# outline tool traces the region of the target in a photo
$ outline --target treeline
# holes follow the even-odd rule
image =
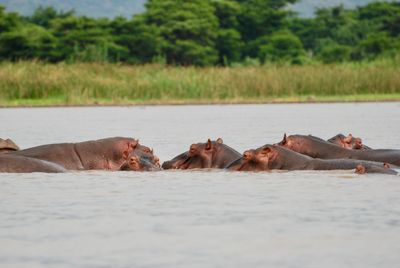
[[[146,11],[129,19],[121,17],[110,19],[103,18],[99,19],[76,15],[73,11],[59,12],[50,7],[40,7],[30,16],[25,17],[15,13],[6,12],[0,5],[0,60],[13,61],[36,59],[51,62],[119,62],[141,64],[154,62],[178,65],[191,65],[206,66],[210,65],[259,64],[270,62],[301,64],[317,61],[325,63],[374,60],[378,57],[392,57],[400,52],[400,2],[375,2],[352,10],[346,9],[342,6],[317,10],[314,18],[300,18],[284,7],[298,0],[147,0]]]

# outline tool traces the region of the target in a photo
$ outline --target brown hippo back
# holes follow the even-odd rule
[[[4,154],[0,156],[0,172],[13,173],[27,173],[36,172],[57,173],[66,172],[66,169],[59,165],[54,163],[38,159],[21,156],[10,154]]]
[[[400,166],[400,150],[390,149],[382,149],[360,150],[349,150],[331,143],[301,135],[296,135],[286,136],[285,134],[283,140],[277,145],[279,145],[299,153],[307,155],[314,158],[329,159],[338,159],[343,158],[365,160],[388,163]]]
[[[112,138],[107,138],[98,140],[88,141],[77,143],[69,143],[51,144],[39,146],[15,152],[13,154],[50,161],[58,164],[70,170],[120,170],[122,166],[128,159],[130,154],[135,150],[140,150],[149,148],[139,144],[137,140],[131,138],[119,137]]]

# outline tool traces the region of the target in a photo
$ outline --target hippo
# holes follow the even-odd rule
[[[47,161],[28,157],[10,154],[2,154],[0,157],[0,172],[11,173],[29,173],[34,172],[57,173],[62,173],[67,171],[65,168],[57,164]]]
[[[361,174],[370,173],[382,173],[382,166],[378,166],[372,165],[367,166],[362,164],[358,164],[355,170],[355,173]],[[387,170],[391,166],[385,163],[383,166]]]
[[[281,170],[337,170],[360,169],[359,173],[363,172],[371,172],[396,175],[399,174],[394,170],[389,168],[382,163],[369,161],[349,159],[318,159],[307,156],[278,145],[270,145],[268,144],[254,150],[248,150],[244,152],[242,157],[228,165],[227,169],[234,171],[258,171]]]
[[[382,162],[399,166],[400,164],[400,150],[390,149],[381,149],[359,150],[350,150],[331,143],[303,135],[295,135],[287,136],[285,134],[282,141],[277,144],[302,154],[310,156],[314,158],[331,159],[338,159],[342,158],[374,161],[378,162]]]
[[[185,152],[180,154],[172,159],[168,161],[163,162],[162,167],[164,169],[179,169],[189,158],[189,151],[187,151]]]
[[[163,163],[162,167],[165,169],[184,169],[207,168],[213,168],[222,169],[224,168],[233,161],[241,157],[241,154],[232,148],[224,144],[222,139],[220,137],[215,141],[211,141],[210,139],[205,143],[199,143],[191,145],[189,151],[183,153],[177,156],[171,160]]]
[[[68,170],[113,170],[111,171],[121,170],[122,166],[127,164],[126,162],[133,156],[144,158],[153,164],[155,168],[159,166],[159,161],[150,148],[139,144],[138,140],[132,138],[120,137],[115,137],[96,140],[75,143],[69,143],[49,144],[30,148],[18,151],[10,152],[14,155],[29,157],[53,162],[62,166]]]
[[[363,150],[370,150],[371,148],[363,144],[361,138],[351,136],[353,135],[351,134],[349,134],[346,138],[346,136],[340,133],[331,138],[327,140],[329,142],[340,146],[344,148],[350,149]]]
[[[157,171],[161,170],[159,163],[155,163],[151,161],[148,157],[146,157],[135,155],[131,153],[131,154],[124,164],[123,163],[119,170],[124,171]]]
[[[0,153],[3,153],[11,151],[17,151],[21,149],[10,139],[7,139],[5,140],[1,138],[0,139]]]

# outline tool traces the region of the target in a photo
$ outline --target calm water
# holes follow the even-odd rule
[[[380,175],[357,175],[349,171],[313,172],[233,173],[220,171],[206,172],[189,172],[169,171],[145,173],[135,172],[102,172],[96,171],[64,174],[0,174],[0,267],[379,267],[397,267],[400,261],[400,177]],[[256,105],[222,106],[184,106],[20,109],[0,109],[0,137],[11,138],[23,148],[47,143],[74,142],[116,136],[128,136],[139,138],[142,144],[154,147],[155,152],[163,162],[188,149],[191,143],[222,137],[226,143],[240,151],[279,141],[284,133],[312,134],[326,139],[340,132],[362,137],[365,144],[379,148],[400,148],[400,103],[371,103],[366,104]]]

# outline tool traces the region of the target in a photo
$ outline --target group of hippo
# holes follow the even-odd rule
[[[223,169],[231,171],[258,171],[281,170],[354,170],[360,174],[367,173],[398,174],[393,168],[400,167],[400,150],[390,149],[373,149],[363,144],[361,139],[348,135],[339,134],[326,141],[318,137],[310,135],[293,135],[289,136],[285,134],[281,142],[274,144],[267,144],[256,149],[247,150],[242,154],[225,144],[221,138],[214,141],[209,139],[204,143],[196,143],[191,145],[188,151],[182,153],[171,160],[164,162],[161,167],[159,159],[149,147],[140,144],[138,140],[132,138],[116,137],[77,143],[71,143],[49,144],[20,150],[17,145],[10,140],[0,140],[0,172],[65,172],[69,170],[153,171],[164,169]]]

